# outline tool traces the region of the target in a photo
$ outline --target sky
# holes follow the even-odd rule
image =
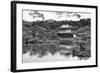
[[[75,21],[79,21],[81,19],[86,18],[90,18],[91,16],[91,14],[89,13],[83,13],[79,12],[81,13],[71,12],[69,12],[65,11],[67,12],[55,11],[56,12],[52,11],[43,11],[31,10],[33,11],[27,10],[23,10],[23,20],[30,22],[37,21],[43,21],[51,19],[53,20],[60,21],[64,20],[68,20],[71,21],[69,20]]]

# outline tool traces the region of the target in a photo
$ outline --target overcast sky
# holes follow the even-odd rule
[[[57,12],[43,11],[33,11],[35,10],[31,11],[27,11],[29,10],[25,11],[24,9],[23,14],[23,20],[31,22],[33,21],[37,21],[38,20],[43,21],[51,19],[58,21],[66,20],[79,21],[81,19],[86,18],[90,18],[91,14],[86,13],[82,13],[70,12],[61,12],[55,11]]]

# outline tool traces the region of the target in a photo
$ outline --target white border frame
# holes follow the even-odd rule
[[[17,70],[29,69],[33,69],[46,68],[61,67],[66,67],[81,66],[96,65],[96,61],[95,63],[96,57],[96,46],[95,42],[96,40],[96,36],[93,34],[96,34],[96,9],[88,8],[86,8],[82,7],[84,8],[76,7],[66,7],[68,6],[64,7],[56,6],[52,6],[36,5],[21,4],[17,4],[16,9],[17,14],[16,18],[17,16],[16,22],[17,20],[16,24],[17,28],[17,32],[16,36],[17,34],[17,38],[16,42],[17,40],[16,50],[17,54],[16,55],[17,59],[16,59],[17,61],[16,62]],[[64,11],[62,10],[67,11],[74,11],[78,12],[76,11],[80,12],[78,11],[83,12],[91,12],[91,37],[92,35],[91,40],[91,60],[85,61],[77,61],[73,62],[75,61],[67,62],[49,62],[49,64],[45,62],[46,63],[30,63],[32,64],[28,63],[30,64],[26,63],[28,64],[24,63],[22,65],[22,9],[41,10],[45,10]]]

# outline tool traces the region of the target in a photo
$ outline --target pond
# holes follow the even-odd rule
[[[72,55],[67,56],[59,54],[61,53],[59,52],[55,53],[57,54],[51,55],[49,52],[48,55],[44,56],[40,58],[40,57],[37,56],[39,55],[31,56],[30,56],[29,52],[23,55],[23,63],[28,63],[41,62],[49,62],[62,61],[74,61],[79,59],[76,57],[72,57]]]

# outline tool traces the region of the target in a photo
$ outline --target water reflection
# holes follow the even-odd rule
[[[38,57],[38,55],[32,56],[29,55],[29,52],[23,55],[23,62],[25,63],[38,62],[47,62],[60,61],[74,61],[79,59],[76,57],[72,57],[72,55],[65,56],[63,53],[61,56],[60,52],[55,53],[57,54],[51,55],[49,52],[48,55],[44,56],[41,58]]]

